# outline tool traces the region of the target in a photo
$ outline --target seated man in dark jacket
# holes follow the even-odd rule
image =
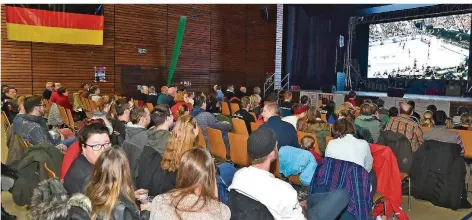
[[[277,139],[278,144],[278,148],[285,146],[290,146],[300,148],[298,140],[297,132],[293,125],[287,122],[283,121],[280,116],[280,111],[278,105],[274,103],[271,103],[264,106],[263,110],[262,115],[264,119],[265,123],[259,127],[259,129],[264,128],[269,128],[273,130]]]
[[[19,129],[18,135],[22,137],[26,141],[34,145],[42,143],[50,143],[56,146],[61,149],[66,150],[66,146],[62,144],[60,139],[53,139],[52,135],[49,132],[45,121],[43,117],[45,112],[45,106],[41,100],[41,96],[32,96],[25,99],[24,106],[26,114],[22,123]]]
[[[236,118],[243,120],[244,120],[245,123],[249,134],[251,134],[251,127],[250,123],[253,122],[255,122],[255,118],[249,113],[250,105],[250,98],[246,96],[241,99],[241,108],[233,114],[233,117]]]
[[[224,141],[227,148],[229,148],[229,142],[227,132],[231,131],[232,127],[230,123],[225,122],[221,122],[212,114],[206,111],[206,104],[204,98],[200,96],[196,96],[194,100],[194,107],[191,114],[196,120],[198,125],[201,129],[205,139],[207,146],[209,146],[208,141],[208,137],[207,130],[208,126],[210,128],[217,129],[222,131]]]
[[[155,90],[155,87],[151,86],[149,89],[149,93],[146,100],[145,99],[146,103],[151,103],[154,107],[157,103],[158,97]]]
[[[130,111],[130,106],[126,101],[125,99],[121,99],[116,102],[115,108],[117,116],[117,117],[110,120],[111,123],[113,128],[114,134],[118,136],[118,144],[121,145],[125,139],[126,131],[126,125],[129,121],[130,119],[130,115],[131,109]]]

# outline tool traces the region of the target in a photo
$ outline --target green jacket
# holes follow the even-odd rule
[[[360,115],[356,118],[355,123],[355,125],[359,125],[358,126],[366,129],[369,130],[371,136],[375,144],[377,142],[379,135],[380,137],[381,126],[381,122],[371,116]]]
[[[12,189],[12,196],[14,201],[17,205],[22,206],[30,203],[33,191],[37,186],[39,182],[49,178],[48,174],[45,168],[44,164],[47,163],[48,168],[55,172],[59,177],[62,160],[64,154],[52,144],[48,143],[42,143],[30,147],[25,150],[24,155],[18,167],[18,177]]]

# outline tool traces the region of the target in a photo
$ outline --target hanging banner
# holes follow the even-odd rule
[[[6,4],[6,17],[7,39],[15,41],[25,41],[54,43],[77,44],[103,45],[104,13],[103,4]]]

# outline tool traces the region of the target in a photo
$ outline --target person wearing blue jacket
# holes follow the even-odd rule
[[[299,175],[300,173],[299,179],[302,185],[309,186],[317,166],[317,163],[312,153],[306,150],[301,149],[290,146],[282,146],[279,151],[279,155],[280,171],[286,178],[292,175]]]
[[[280,116],[280,112],[278,104],[271,103],[264,106],[263,110],[262,115],[264,119],[265,123],[259,127],[259,129],[264,128],[268,128],[272,129],[275,134],[278,144],[277,146],[279,150],[281,146],[291,146],[296,148],[300,148],[298,140],[297,132],[293,125],[287,122],[283,121]]]

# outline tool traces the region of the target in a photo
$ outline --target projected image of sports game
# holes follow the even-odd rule
[[[469,62],[469,55],[471,18],[471,14],[462,14],[441,17],[437,17],[369,25],[369,40],[368,73],[368,78],[381,78],[396,77],[424,79],[439,79],[454,80],[467,79],[467,74]]]

